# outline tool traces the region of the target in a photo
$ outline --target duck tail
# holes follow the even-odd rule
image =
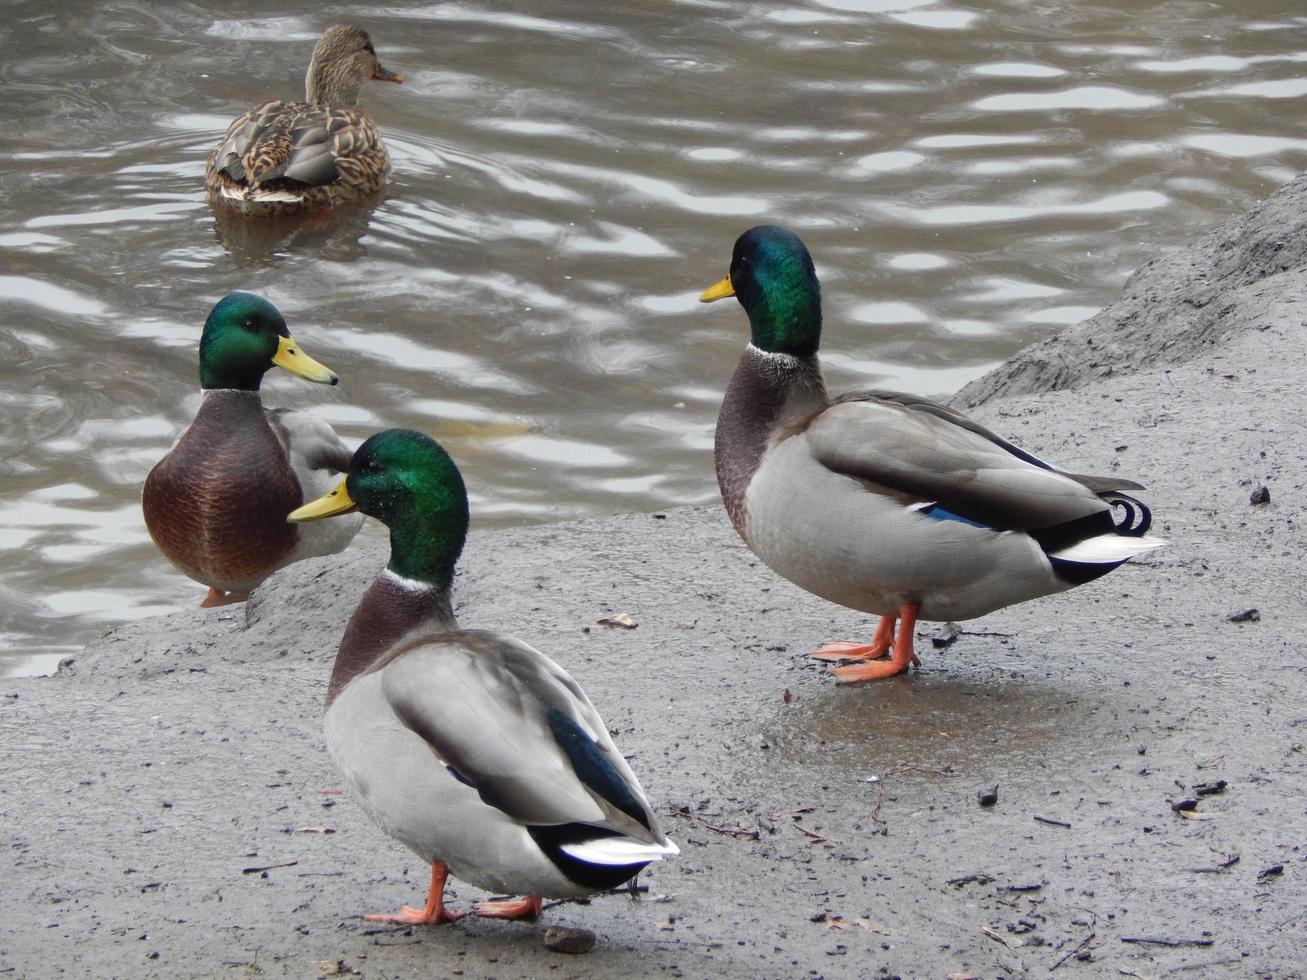
[[[680,849],[669,839],[654,843],[640,841],[630,837],[619,836],[598,838],[562,845],[560,849],[575,859],[598,865],[628,865],[651,862],[678,855]]]
[[[1111,515],[1116,534],[1127,537],[1143,538],[1151,527],[1152,520],[1150,509],[1139,500],[1119,490],[1113,490],[1099,493],[1100,498],[1112,508]]]

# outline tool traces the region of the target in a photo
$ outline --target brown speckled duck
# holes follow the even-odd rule
[[[370,79],[402,83],[402,76],[381,67],[368,33],[351,25],[335,25],[327,29],[315,47],[306,76],[306,102],[270,101],[234,120],[206,163],[205,185],[211,200],[250,215],[282,215],[331,207],[371,195],[381,189],[389,172],[389,158],[373,119],[357,104],[362,85]]]
[[[822,324],[820,289],[809,252],[796,235],[777,226],[758,226],[738,237],[727,277],[701,294],[704,302],[735,295],[750,318],[751,338],[727,390],[716,428],[715,463],[723,500],[736,530],[764,563],[795,584],[830,601],[882,617],[868,644],[830,643],[812,655],[826,660],[857,661],[833,671],[845,683],[893,676],[914,664],[913,631],[916,620],[962,620],[1088,582],[1164,542],[1146,535],[1151,520],[1147,507],[1121,491],[1142,488],[1128,479],[1074,475],[1057,469],[946,406],[901,393],[875,390],[828,397],[817,356]]]
[[[309,413],[263,407],[259,392],[263,376],[274,364],[312,382],[337,384],[337,375],[302,352],[275,306],[258,296],[237,292],[224,297],[207,317],[200,344],[200,378],[204,398],[194,420],[145,480],[142,503],[146,527],[159,549],[183,574],[210,587],[202,607],[240,601],[273,571],[296,560],[341,551],[359,529],[361,516],[304,529],[285,522],[288,513],[324,493],[349,466],[351,454],[330,426]]]

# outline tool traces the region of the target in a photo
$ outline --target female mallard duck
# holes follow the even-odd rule
[[[236,292],[222,298],[208,316],[200,342],[200,379],[204,397],[195,418],[166,456],[148,474],[141,499],[148,532],[164,555],[186,575],[210,587],[203,607],[244,600],[252,589],[276,569],[300,559],[343,550],[363,522],[360,517],[333,527],[301,529],[286,524],[288,512],[326,491],[349,466],[350,453],[327,423],[308,413],[264,408],[258,393],[263,376],[274,364],[312,382],[337,384],[337,375],[305,354],[290,336],[282,315],[271,303],[255,295]]]
[[[234,120],[206,163],[205,186],[211,198],[248,215],[288,214],[318,208],[328,208],[371,195],[382,188],[389,170],[389,158],[373,119],[357,104],[361,88],[368,79],[401,83],[404,77],[381,67],[368,34],[355,26],[337,25],[328,28],[316,45],[306,75],[306,102],[270,101]]]
[[[1152,521],[1147,507],[1120,491],[1143,489],[1129,480],[1066,474],[951,409],[910,395],[875,390],[829,398],[817,358],[821,327],[820,289],[810,255],[797,236],[777,226],[762,226],[746,231],[735,243],[728,276],[701,294],[702,303],[735,295],[749,316],[752,336],[726,392],[716,428],[715,464],[724,504],[737,532],[766,565],[812,594],[882,618],[870,644],[829,643],[813,654],[822,659],[864,662],[832,671],[845,683],[893,676],[915,663],[913,635],[915,620],[962,620],[1090,581],[1164,542],[1144,535]]]
[[[363,596],[343,635],[326,693],[325,728],[330,754],[366,811],[384,829],[432,866],[427,906],[367,919],[431,925],[460,917],[443,906],[444,883],[449,873],[492,892],[525,895],[520,901],[482,902],[474,911],[483,917],[536,918],[544,897],[578,897],[618,886],[651,862],[680,852],[661,829],[637,780],[583,690],[564,669],[522,641],[497,632],[460,629],[452,611],[451,585],[468,527],[468,500],[458,467],[435,441],[412,430],[392,429],[368,438],[353,455],[347,476],[332,492],[289,515],[296,523],[359,510],[390,527],[391,559]]]

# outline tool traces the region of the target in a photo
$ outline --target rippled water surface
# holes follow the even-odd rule
[[[264,400],[314,410],[355,442],[381,426],[410,425],[442,438],[466,472],[478,525],[541,521],[715,500],[710,441],[720,394],[746,337],[737,305],[698,306],[697,292],[724,275],[735,235],[763,220],[793,227],[811,246],[826,289],[825,369],[835,390],[878,384],[944,395],[1023,345],[1095,312],[1143,260],[1254,204],[1307,164],[1302,106],[1307,90],[1307,13],[1295,2],[934,2],[930,0],[595,3],[173,3],[1,3],[0,354],[4,491],[0,501],[0,672],[39,671],[113,622],[197,604],[202,592],[156,554],[140,521],[139,486],[197,407],[197,333],[212,302],[235,287],[264,293],[283,309],[298,341],[344,379],[330,391],[270,373]],[[369,28],[384,63],[408,79],[364,92],[392,150],[394,175],[385,201],[330,223],[260,230],[216,224],[201,194],[202,160],[230,118],[264,98],[298,95],[311,46],[323,27],[342,18]]]

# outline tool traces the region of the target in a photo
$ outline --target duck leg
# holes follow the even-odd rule
[[[539,896],[527,896],[519,900],[497,901],[489,901],[478,903],[474,911],[477,916],[491,918],[535,920],[540,916],[543,905],[543,899]]]
[[[443,862],[433,861],[431,865],[431,882],[425,907],[421,909],[405,906],[396,914],[367,914],[362,917],[366,920],[413,925],[433,925],[451,922],[463,917],[464,912],[454,912],[445,908],[443,901],[443,892],[448,875],[448,868]]]
[[[913,650],[914,631],[919,607],[919,603],[905,603],[900,607],[898,632],[894,639],[889,660],[878,660],[856,665],[832,668],[831,672],[843,684],[853,683],[889,677],[906,671],[910,665],[918,665],[919,661]]]
[[[201,603],[199,608],[210,608],[245,601],[249,595],[235,592],[224,592],[210,587],[208,593]]]
[[[889,653],[893,642],[896,617],[884,616],[880,621],[870,643],[863,645],[846,642],[829,642],[824,644],[816,651],[809,654],[812,658],[831,661],[874,660],[882,658]]]

